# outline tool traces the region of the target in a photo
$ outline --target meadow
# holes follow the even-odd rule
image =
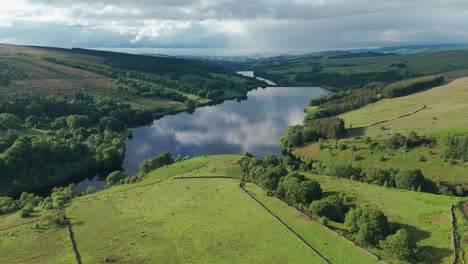
[[[451,232],[450,209],[452,205],[456,206],[464,199],[445,196],[394,189],[388,189],[384,187],[353,181],[345,179],[325,176],[309,175],[310,178],[318,181],[325,193],[329,194],[334,193],[342,192],[358,206],[364,208],[374,208],[382,211],[388,218],[390,222],[398,223],[401,226],[405,227],[416,240],[418,245],[423,251],[424,258],[433,263],[452,263],[453,257],[453,248],[451,240]],[[466,239],[468,233],[466,229],[468,225],[467,221],[461,220],[459,228]],[[461,248],[465,253],[468,249],[468,243],[465,238],[461,245]],[[461,213],[459,209],[455,209],[457,213]],[[335,226],[340,228],[340,224]]]
[[[354,151],[349,147],[345,150],[339,150],[335,148],[335,141],[330,141],[324,143],[325,148],[321,150],[318,143],[312,144],[295,149],[294,153],[302,157],[309,158],[324,162],[324,164],[348,164],[365,168],[390,168],[413,169],[418,168],[423,172],[424,176],[435,181],[439,181],[455,183],[467,183],[466,171],[468,170],[468,164],[460,162],[453,164],[440,158],[440,149],[421,146],[405,152],[398,150],[387,149],[378,151],[369,149],[368,144],[364,144],[362,140],[348,139],[343,139],[336,142],[350,146],[354,145],[358,149]],[[426,161],[421,161],[419,157],[425,157]],[[361,159],[354,159],[357,155]]]
[[[240,156],[212,156],[194,158],[155,170],[138,184],[118,186],[102,192],[75,199],[67,209],[67,214],[71,219],[74,232],[83,263],[95,263],[106,259],[115,259],[119,262],[128,262],[137,263],[157,260],[166,263],[204,263],[208,262],[225,263],[269,263],[279,261],[283,263],[320,263],[319,259],[309,251],[255,203],[238,187],[239,181],[232,179],[189,179],[189,175],[196,176],[210,174],[218,176],[236,176],[232,168]],[[186,179],[168,179],[174,176],[184,176]]]
[[[266,195],[265,191],[256,185],[247,183],[245,187],[247,191],[253,194],[258,200],[298,234],[310,245],[322,255],[326,259],[331,263],[355,263],[356,259],[361,263],[379,263],[379,261],[367,253],[360,247],[352,245],[335,233],[326,229],[322,225],[317,222],[307,219],[292,208],[276,198]]]
[[[363,136],[380,137],[385,137],[390,133],[398,132],[404,134],[415,131],[419,134],[433,135],[453,131],[465,131],[468,126],[468,120],[465,115],[468,111],[468,78],[459,78],[445,85],[437,87],[418,93],[402,97],[382,100],[359,109],[340,115],[347,125],[356,128],[360,127],[364,128],[355,132],[351,131],[350,136],[358,134]],[[381,129],[382,125],[385,129]]]
[[[74,257],[66,228],[55,228],[34,230],[33,226],[40,221],[41,210],[37,209],[38,211],[30,218],[23,219],[16,213],[4,216],[0,216],[0,249],[1,263],[9,264],[20,263],[73,263]]]
[[[443,73],[448,75],[452,78],[458,78],[466,75],[466,70],[468,67],[468,51],[463,51],[453,50],[449,51],[424,52],[412,54],[400,54],[376,56],[348,57],[334,57],[334,52],[303,55],[298,56],[282,57],[267,59],[257,62],[252,65],[259,71],[264,72],[281,85],[285,84],[297,86],[317,85],[337,89],[341,89],[346,88],[321,81],[307,81],[296,78],[302,74],[316,73],[323,74],[340,74],[344,78],[360,75],[367,76],[360,85],[349,85],[345,82],[342,84],[353,88],[361,86],[367,83],[372,82],[371,78],[377,78],[374,81],[391,81],[382,74],[382,79],[375,74],[394,73],[390,76],[398,77],[398,79],[408,78],[409,75],[417,76]]]

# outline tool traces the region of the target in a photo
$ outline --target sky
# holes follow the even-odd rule
[[[236,55],[262,53],[297,53],[322,50],[390,46],[414,44],[468,43],[468,0],[236,0],[134,0],[130,1],[116,0],[0,0],[0,43],[65,47],[75,47],[120,50],[135,50],[189,53],[193,53],[197,50],[202,53],[217,55]]]

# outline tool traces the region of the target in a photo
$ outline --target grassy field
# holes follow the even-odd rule
[[[149,174],[139,183],[117,186],[97,193],[76,198],[67,206],[66,213],[71,222],[79,252],[83,263],[103,263],[110,260],[119,263],[224,263],[320,263],[320,259],[312,253],[270,215],[239,188],[239,177],[243,174],[237,164],[242,155],[221,155],[196,157],[157,169]],[[326,194],[342,192],[359,206],[376,208],[383,211],[391,221],[404,224],[418,240],[418,245],[424,249],[428,258],[438,263],[449,263],[451,258],[449,211],[451,205],[459,203],[457,198],[391,189],[331,177],[308,175],[319,181]],[[53,228],[34,231],[31,227],[41,219],[39,209],[31,218],[21,219],[17,213],[0,217],[0,254],[3,263],[31,262],[38,263],[72,263],[74,258],[66,229]],[[317,223],[307,219],[277,199],[267,196],[264,190],[247,182],[246,189],[331,263],[354,263],[358,259],[360,263],[376,263],[377,261],[362,249],[347,242]],[[467,234],[468,226],[457,210],[457,232],[463,242]],[[235,179],[209,178],[211,176],[229,176]],[[341,224],[331,222],[332,227],[342,228]],[[462,250],[467,251],[466,241],[462,243]],[[197,176],[207,176],[207,178],[189,179]],[[173,178],[182,176],[182,180]],[[374,249],[379,254],[383,253]]]
[[[356,128],[372,126],[373,125],[386,120],[392,120],[404,115],[410,114],[415,112],[424,108],[424,104],[419,103],[415,101],[410,101],[403,99],[385,99],[368,105],[357,110],[352,111],[338,116],[345,120],[345,124],[347,128]]]
[[[441,86],[422,92],[398,98],[390,99],[386,99],[359,109],[341,115],[347,125],[351,124],[355,127],[366,126],[380,122],[384,122],[376,125],[361,129],[357,132],[351,133],[351,137],[357,133],[365,136],[378,137],[386,137],[389,133],[393,133],[397,132],[407,134],[411,131],[417,131],[418,134],[436,134],[440,132],[449,132],[453,130],[461,130],[468,131],[468,118],[465,117],[468,112],[468,78],[461,78],[453,81],[448,84]],[[426,107],[416,113],[410,114],[421,108],[421,104]],[[387,130],[382,130],[380,126],[384,126]],[[410,115],[399,118],[397,118],[406,114]]]
[[[377,260],[368,254],[362,249],[349,243],[341,238],[336,234],[326,229],[318,223],[305,218],[290,207],[275,198],[266,195],[265,191],[253,184],[246,184],[245,188],[250,192],[264,205],[303,238],[310,245],[327,259],[330,263],[355,263],[357,259],[361,263],[380,263]]]
[[[309,177],[318,181],[325,193],[333,193],[342,192],[348,196],[356,204],[361,207],[375,208],[381,210],[388,218],[390,222],[396,222],[401,224],[410,231],[411,235],[417,240],[418,246],[422,248],[426,257],[427,263],[451,263],[452,259],[452,255],[450,213],[450,208],[452,204],[456,205],[463,199],[437,195],[394,189],[387,189],[383,187],[358,182],[345,179],[323,176],[309,175]],[[460,228],[464,231],[465,241],[461,244],[464,251],[468,250],[468,233],[466,229],[468,225],[467,221],[462,221]]]
[[[464,117],[468,110],[468,78],[461,78],[444,85],[421,92],[399,98],[385,99],[350,112],[340,115],[349,129],[347,137],[338,141],[349,146],[344,150],[339,150],[335,147],[335,140],[325,141],[325,148],[320,149],[318,143],[311,144],[298,148],[294,152],[299,155],[314,160],[322,161],[326,164],[336,163],[349,164],[356,166],[379,168],[402,168],[411,169],[418,168],[422,170],[425,176],[431,179],[455,183],[468,183],[467,173],[468,169],[468,163],[459,162],[452,164],[441,158],[441,143],[432,148],[426,147],[418,147],[406,152],[388,149],[371,150],[367,144],[357,137],[371,137],[373,141],[382,143],[394,133],[400,133],[406,136],[413,130],[420,135],[429,135],[442,142],[441,138],[446,135],[456,133],[468,133],[468,118]],[[360,156],[361,160],[354,160],[354,156]],[[428,161],[419,161],[422,156]],[[353,144],[357,150],[353,151],[351,147]]]
[[[369,149],[367,144],[362,143],[362,140],[346,139],[338,141],[347,144],[349,147],[345,150],[340,150],[333,148],[335,141],[328,141],[324,143],[325,148],[321,150],[318,143],[308,145],[294,150],[295,153],[303,157],[307,157],[324,162],[326,164],[350,164],[354,166],[360,166],[364,168],[381,168],[420,169],[426,177],[435,180],[458,183],[468,183],[468,179],[466,176],[468,169],[468,164],[460,162],[453,164],[440,158],[438,154],[440,150],[436,148],[420,147],[412,149],[406,153],[399,150],[394,150],[388,149],[375,151]],[[359,155],[363,159],[357,160],[352,158]],[[351,145],[356,146],[357,150],[352,152]],[[422,156],[426,158],[426,162],[418,160]],[[382,156],[386,159],[384,161],[380,160]],[[328,146],[332,146],[332,150],[329,150]]]
[[[278,223],[247,196],[238,186],[238,180],[226,179],[176,179],[162,180],[169,177],[187,173],[195,169],[202,175],[212,170],[211,164],[228,164],[225,168],[221,166],[217,175],[226,175],[239,156],[224,156],[222,157],[204,157],[196,158],[159,169],[153,172],[142,182],[134,185],[122,186],[88,196],[76,199],[67,209],[67,214],[71,218],[78,247],[84,263],[100,263],[106,258],[115,259],[120,263],[139,263],[155,261],[166,263],[268,263],[274,262],[289,263],[319,263],[319,259],[303,246]]]
[[[13,214],[0,217],[0,249],[1,263],[7,264],[24,263],[73,263],[74,257],[66,228],[61,228],[41,229],[35,232],[32,228],[35,223],[39,222],[39,218],[40,212],[36,212],[32,218],[23,219],[17,214]]]
[[[308,83],[296,82],[295,78],[298,73],[305,73],[313,71],[316,64],[320,65],[323,73],[339,73],[345,75],[379,72],[385,72],[394,71],[403,75],[407,72],[420,75],[426,75],[442,73],[446,73],[451,76],[459,77],[468,75],[465,69],[468,68],[468,51],[438,51],[436,52],[427,52],[412,54],[404,54],[389,56],[379,56],[344,58],[329,58],[325,56],[304,55],[300,56],[293,56],[288,58],[268,59],[263,62],[261,61],[254,65],[258,67],[263,71],[280,76],[282,79],[287,80],[294,85],[308,85]],[[391,66],[402,62],[406,67],[400,67]]]

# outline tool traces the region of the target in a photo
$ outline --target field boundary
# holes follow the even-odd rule
[[[8,230],[9,229],[24,225],[34,223],[40,221],[38,220],[32,220],[34,221],[30,221],[14,225],[6,227],[2,229],[0,229],[0,231]]]
[[[172,178],[173,179],[179,180],[188,179],[238,179],[238,178],[231,176],[192,176],[177,176]]]
[[[329,264],[330,262],[327,260],[318,252],[310,245],[298,234],[291,228],[272,212],[258,200],[249,192],[243,187],[239,186],[241,190],[245,193],[251,198],[259,205],[278,222],[289,232],[294,236],[310,251],[315,255],[321,259],[323,263]]]
[[[80,253],[79,253],[77,244],[75,239],[73,229],[72,231],[72,226],[68,218],[66,218],[67,232],[68,230],[69,239],[71,243],[73,252],[75,257],[76,264],[82,264],[81,257]]]
[[[413,115],[425,109],[426,109],[427,106],[424,104],[422,104],[422,107],[410,113],[405,114],[392,119],[384,120],[371,124],[367,126],[364,126],[364,128],[367,128],[381,124],[392,121],[409,116]]]
[[[461,248],[459,248],[458,243],[460,242],[457,237],[456,230],[455,232],[456,228],[457,222],[456,224],[456,219],[454,211],[455,206],[452,204],[450,208],[450,212],[451,230],[451,240],[453,247],[453,262],[451,263],[455,264],[458,263],[459,256],[459,252],[461,255]]]
[[[291,208],[301,215],[302,216],[309,220],[317,223],[320,225],[324,228],[340,237],[342,239],[354,246],[358,247],[359,248],[374,258],[379,261],[384,261],[381,257],[366,249],[361,246],[353,241],[342,235],[338,232],[323,224],[315,219],[309,215],[299,210],[293,206],[290,205],[276,196],[273,197],[285,205]]]

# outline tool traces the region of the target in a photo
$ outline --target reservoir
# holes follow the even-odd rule
[[[301,124],[305,114],[303,110],[310,98],[317,97],[329,93],[325,89],[318,87],[282,87],[273,86],[265,88],[258,88],[249,92],[246,100],[229,100],[217,105],[199,107],[192,113],[181,113],[166,116],[153,122],[150,126],[139,127],[133,129],[133,139],[126,139],[126,156],[122,167],[127,175],[137,174],[139,165],[142,161],[158,154],[162,151],[170,151],[175,159],[176,155],[187,156],[211,155],[220,154],[242,154],[248,152],[261,157],[268,154],[281,155],[282,149],[278,142],[287,126]],[[102,189],[106,182],[97,180],[85,180],[78,185],[79,189],[92,184],[98,189]],[[250,74],[250,72],[242,72],[242,74]]]

